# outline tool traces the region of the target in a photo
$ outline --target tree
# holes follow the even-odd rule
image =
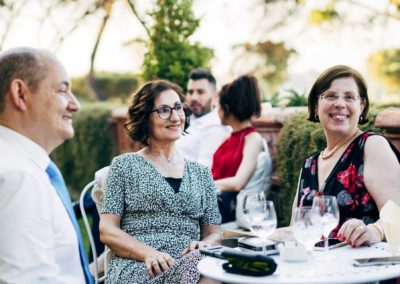
[[[213,54],[211,49],[203,47],[198,43],[190,43],[190,37],[195,31],[199,25],[200,20],[195,17],[192,11],[192,0],[157,0],[156,10],[148,14],[154,19],[154,26],[147,28],[149,37],[147,45],[149,49],[145,55],[143,64],[144,74],[144,80],[150,80],[160,78],[167,79],[178,84],[185,89],[189,73],[191,69],[200,67],[205,68],[209,68],[209,62]]]
[[[385,49],[377,52],[371,55],[368,60],[368,65],[369,73],[375,78],[379,81],[382,82],[387,91],[391,92],[394,91],[398,91],[400,87],[400,49]]]
[[[244,61],[245,59],[247,64],[249,64],[249,55],[255,55],[254,61],[254,65],[252,68],[252,73],[266,82],[269,92],[276,92],[281,83],[286,79],[287,75],[288,60],[292,54],[297,52],[293,49],[288,49],[283,42],[278,42],[276,43],[269,41],[261,41],[254,44],[248,43],[238,46],[239,47],[244,49],[242,56]]]
[[[208,48],[201,47],[199,43],[190,43],[189,38],[199,25],[200,20],[195,18],[192,10],[192,0],[157,0],[152,11],[148,12],[150,20],[146,22],[137,10],[137,3],[133,0],[124,0],[132,12],[133,17],[141,23],[148,36],[145,40],[148,51],[145,56],[143,65],[145,79],[164,78],[184,86],[190,69],[196,67],[209,68],[208,63],[212,56],[212,51]],[[100,17],[97,35],[93,46],[90,58],[90,68],[87,75],[87,83],[93,99],[101,101],[107,99],[98,86],[96,81],[95,62],[99,45],[112,13],[112,9],[118,0],[66,0],[44,1],[35,3],[43,8],[42,27],[54,27],[54,41],[51,49],[55,51],[60,47],[65,39],[81,25],[89,16]],[[17,19],[28,0],[0,0],[0,21],[5,23],[3,30],[0,30],[0,48],[7,37],[13,21]],[[68,21],[56,16],[60,10],[68,11]]]

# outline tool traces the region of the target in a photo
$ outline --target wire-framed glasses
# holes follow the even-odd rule
[[[360,96],[355,94],[351,92],[347,92],[342,96],[341,96],[334,92],[333,92],[330,91],[322,93],[319,97],[320,97],[320,99],[330,102],[336,102],[341,97],[343,98],[345,102],[349,103],[353,103],[359,100],[360,98]]]
[[[174,109],[179,116],[184,116],[186,115],[185,110],[189,110],[188,105],[184,103],[177,103],[173,106],[175,107],[166,106],[168,105],[163,105],[151,111],[150,113],[155,112],[158,114],[159,118],[166,120],[170,119],[170,118]]]

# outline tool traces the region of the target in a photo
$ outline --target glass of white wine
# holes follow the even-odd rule
[[[319,211],[319,208],[309,207],[296,207],[294,213],[295,214],[292,228],[294,236],[298,242],[302,244],[306,249],[309,255],[309,259],[311,259],[311,253],[316,242],[319,241],[322,235],[322,218]]]
[[[268,201],[256,198],[251,200],[245,200],[243,206],[243,210],[246,212],[245,215],[248,219],[250,226],[250,230],[259,238],[263,241],[264,245],[262,246],[263,254],[266,254],[266,243],[268,242],[268,238],[275,230],[277,226],[277,219],[275,210],[274,205],[272,201]]]
[[[336,228],[339,223],[339,219],[340,217],[338,204],[335,196],[323,195],[313,197],[313,203],[312,208],[318,208],[320,212],[321,216],[322,226],[322,235],[324,239],[324,244],[325,258],[329,260],[328,247],[328,239],[330,234],[332,230]]]

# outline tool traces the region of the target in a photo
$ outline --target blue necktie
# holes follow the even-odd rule
[[[73,210],[71,200],[63,178],[60,171],[54,163],[51,160],[46,170],[47,175],[48,174],[51,183],[56,190],[66,209],[75,229],[79,243],[79,247],[81,263],[82,267],[84,271],[86,282],[91,284],[93,283],[93,279],[91,275],[86,257],[84,248],[82,238],[76,216]]]

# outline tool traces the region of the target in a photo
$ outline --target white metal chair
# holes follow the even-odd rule
[[[91,229],[84,206],[84,197],[87,192],[91,189],[91,195],[96,205],[99,214],[101,214],[102,205],[103,201],[103,195],[105,182],[108,172],[109,167],[105,167],[95,173],[95,180],[92,181],[85,186],[80,195],[79,204],[82,216],[84,223],[88,236],[91,247],[94,265],[94,278],[95,284],[104,282],[105,281],[108,265],[112,258],[112,254],[109,248],[105,247],[104,258],[104,276],[99,277],[99,267],[98,258],[95,246],[93,235]]]

